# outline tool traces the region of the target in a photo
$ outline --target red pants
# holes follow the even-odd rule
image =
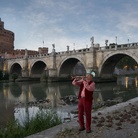
[[[79,110],[78,116],[80,127],[83,128],[85,127],[84,118],[84,114],[85,112],[86,120],[86,128],[87,130],[91,130],[91,115],[92,105],[92,101],[89,102],[84,99],[86,98],[81,98],[79,99],[78,108],[78,112]]]

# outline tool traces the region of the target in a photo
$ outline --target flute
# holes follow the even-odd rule
[[[78,79],[76,80],[84,79],[85,81],[86,77],[87,76],[71,76],[72,79]]]

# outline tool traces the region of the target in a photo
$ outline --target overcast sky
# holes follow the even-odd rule
[[[117,43],[120,44],[127,43],[129,38],[129,42],[138,42],[138,0],[2,0],[0,3],[0,17],[2,21],[6,24],[4,25],[5,29],[13,31],[15,34],[15,39],[14,43],[15,49],[30,49],[36,50],[40,47],[48,47],[50,53],[52,49],[52,44],[55,44],[56,52],[62,51],[66,51],[68,45],[70,46],[70,50],[83,48],[90,47],[90,38],[94,35],[94,43],[98,43],[104,47],[106,38],[110,43],[116,43],[116,35],[117,37]]]

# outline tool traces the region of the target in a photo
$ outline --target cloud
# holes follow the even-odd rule
[[[15,48],[24,48],[33,49],[37,50],[39,46],[43,46],[43,41],[46,42],[44,46],[49,47],[50,51],[54,42],[58,51],[66,50],[66,46],[69,45],[72,50],[75,42],[75,49],[83,48],[87,45],[90,46],[90,37],[94,36],[95,40],[95,43],[100,43],[103,47],[105,44],[105,39],[108,39],[111,43],[115,42],[115,37],[118,36],[118,43],[124,43],[130,36],[132,41],[136,41],[138,36],[137,29],[138,15],[137,8],[138,4],[137,0],[133,0],[133,3],[127,0],[124,4],[123,0],[110,1],[108,0],[103,1],[91,0],[86,1],[88,2],[77,0],[72,1],[68,0],[65,1],[61,0],[40,0],[42,1],[34,0],[28,0],[26,1],[21,1],[16,3],[16,2],[7,5],[6,7],[1,5],[0,12],[2,15],[2,19],[5,23],[7,29],[14,31],[15,35]]]

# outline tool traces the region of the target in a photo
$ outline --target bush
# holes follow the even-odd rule
[[[18,74],[16,73],[14,73],[13,75],[12,73],[12,78],[14,82],[18,77]]]
[[[52,127],[57,125],[61,123],[61,120],[58,116],[56,112],[50,110],[48,111],[41,111],[37,113],[35,117],[32,118],[29,122],[30,123],[26,122],[25,122],[24,126],[26,130],[28,136],[29,135],[30,135],[41,131]]]
[[[23,126],[20,125],[17,120],[15,121],[10,121],[7,125],[5,129],[0,129],[0,138],[23,138],[27,136],[44,130],[60,124],[62,123],[61,118],[59,118],[56,112],[50,110],[48,111],[41,111],[37,113],[35,117],[33,117],[28,121],[26,121],[29,119],[26,119],[26,120],[23,124]]]
[[[3,73],[1,69],[0,71],[0,80],[4,79],[3,78]]]
[[[9,80],[9,73],[5,72],[4,71],[3,80]]]
[[[0,80],[8,80],[9,78],[9,73],[4,71],[0,70]]]

